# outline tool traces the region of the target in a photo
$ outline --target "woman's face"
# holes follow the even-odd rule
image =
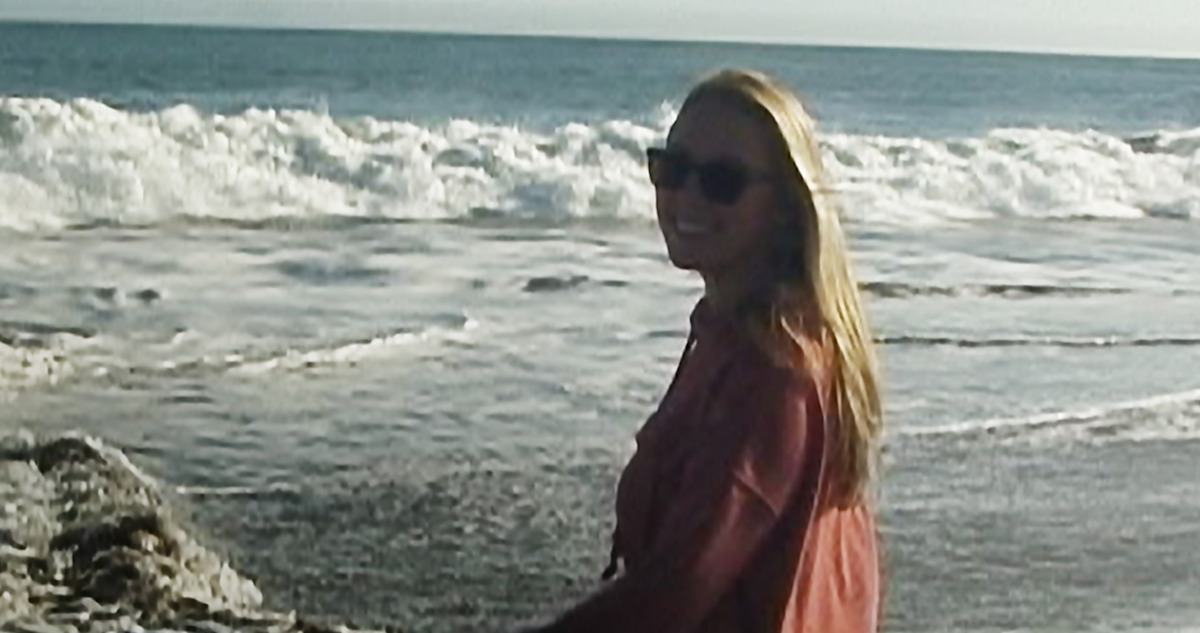
[[[773,170],[770,138],[759,122],[734,105],[721,99],[703,97],[685,106],[668,135],[665,157],[658,161],[660,172],[687,173],[681,183],[662,185],[656,186],[657,215],[671,261],[679,268],[697,271],[708,280],[718,280],[745,271],[748,275],[760,270],[769,250],[768,245],[780,217],[772,177]],[[743,185],[736,199],[723,201],[720,189],[724,189],[725,197],[736,187],[737,178],[726,168],[743,172]],[[706,177],[710,180],[708,193],[700,181]]]

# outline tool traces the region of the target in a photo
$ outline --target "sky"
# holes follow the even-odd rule
[[[266,27],[336,28],[518,34],[536,34],[653,39],[718,40],[790,43],[1140,55],[1200,58],[1200,0],[828,0],[819,3],[812,0],[0,0],[0,20],[191,24]]]

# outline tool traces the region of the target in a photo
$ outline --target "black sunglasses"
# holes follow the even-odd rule
[[[769,178],[767,175],[753,171],[745,165],[733,160],[721,159],[700,163],[694,162],[685,152],[662,148],[648,148],[646,152],[649,177],[654,186],[661,189],[673,191],[684,187],[690,174],[694,171],[697,175],[701,194],[710,202],[726,205],[735,203],[752,182]]]

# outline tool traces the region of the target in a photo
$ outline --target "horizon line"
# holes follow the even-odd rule
[[[447,30],[439,28],[405,27],[384,27],[372,25],[313,26],[210,22],[98,20],[94,21],[48,18],[0,18],[0,24],[83,26],[102,26],[155,27],[295,32],[401,34],[458,37],[486,37],[631,42],[658,44],[701,44],[889,50],[930,52],[1097,58],[1140,59],[1168,61],[1200,61],[1200,52],[1135,50],[1123,51],[1066,48],[982,47],[978,48],[949,45],[926,45],[908,42],[803,41],[774,38],[746,38],[734,36],[680,37],[560,31],[533,32],[469,30]]]

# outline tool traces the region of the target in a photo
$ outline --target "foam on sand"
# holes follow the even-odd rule
[[[1029,443],[1056,441],[1077,441],[1099,443],[1118,441],[1183,441],[1200,439],[1200,389],[1196,389],[1074,410],[1007,418],[996,418],[933,426],[915,426],[898,430],[900,436],[920,438],[939,437],[984,438],[988,441],[1011,441]]]

